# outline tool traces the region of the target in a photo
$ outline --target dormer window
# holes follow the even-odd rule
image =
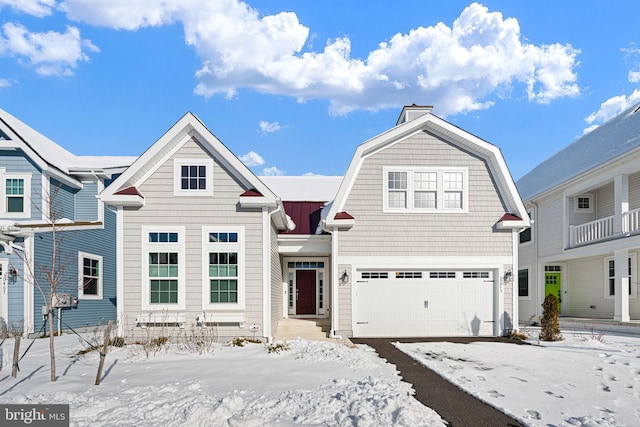
[[[176,159],[174,162],[174,195],[185,196],[213,196],[213,159]]]

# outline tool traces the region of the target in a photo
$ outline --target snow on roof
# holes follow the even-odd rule
[[[596,167],[614,159],[640,146],[640,103],[622,113],[590,132],[584,135],[548,159],[542,162],[531,171],[520,179],[516,184],[523,200],[527,200]]]
[[[261,176],[260,179],[279,197],[284,201],[301,201],[328,202],[333,200],[344,177],[338,176]]]
[[[103,169],[110,168],[125,167],[132,163],[135,157],[123,156],[77,156],[71,153],[53,141],[27,125],[4,110],[0,109],[0,119],[16,133],[23,141],[46,162],[63,172],[68,174],[71,169]]]

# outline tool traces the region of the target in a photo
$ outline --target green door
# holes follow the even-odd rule
[[[550,294],[552,294],[557,297],[558,301],[558,312],[561,313],[561,304],[562,300],[561,295],[561,274],[558,272],[545,272],[545,297]]]

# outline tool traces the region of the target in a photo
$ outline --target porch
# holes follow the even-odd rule
[[[329,341],[350,346],[354,346],[348,338],[344,337],[340,339],[333,338],[329,338],[331,324],[330,319],[326,317],[304,318],[298,318],[290,317],[279,320],[276,332],[274,336],[274,340],[278,340],[285,341],[299,338],[316,341]]]
[[[609,216],[591,221],[582,224],[569,226],[570,243],[570,247],[575,247],[603,241],[611,240],[616,238],[627,237],[631,235],[640,233],[640,209],[635,209],[621,214],[620,231],[616,231],[616,226],[615,215]]]
[[[601,333],[617,333],[635,335],[640,335],[640,320],[633,320],[622,322],[606,319],[581,318],[571,317],[560,317],[559,320],[561,329],[567,331],[591,331]]]

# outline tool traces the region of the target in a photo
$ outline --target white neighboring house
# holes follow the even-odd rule
[[[640,319],[640,301],[638,297],[638,253],[640,246],[640,106],[635,106],[588,133],[539,165],[518,181],[517,185],[532,220],[532,227],[520,234],[519,279],[519,321],[538,321],[542,314],[541,304],[548,293],[559,296],[561,316],[581,318],[604,319],[620,322]]]
[[[257,330],[256,336],[268,341],[275,337],[279,320],[285,317],[324,319],[330,324],[330,337],[480,335],[505,335],[517,326],[517,306],[513,289],[519,232],[530,223],[499,149],[431,114],[431,107],[404,107],[396,126],[359,146],[344,179],[337,177],[257,177],[193,115],[188,113],[158,140],[99,196],[105,203],[117,207],[118,229],[118,310],[124,332],[143,335],[148,327],[159,331],[215,327],[220,339],[227,339]]]

